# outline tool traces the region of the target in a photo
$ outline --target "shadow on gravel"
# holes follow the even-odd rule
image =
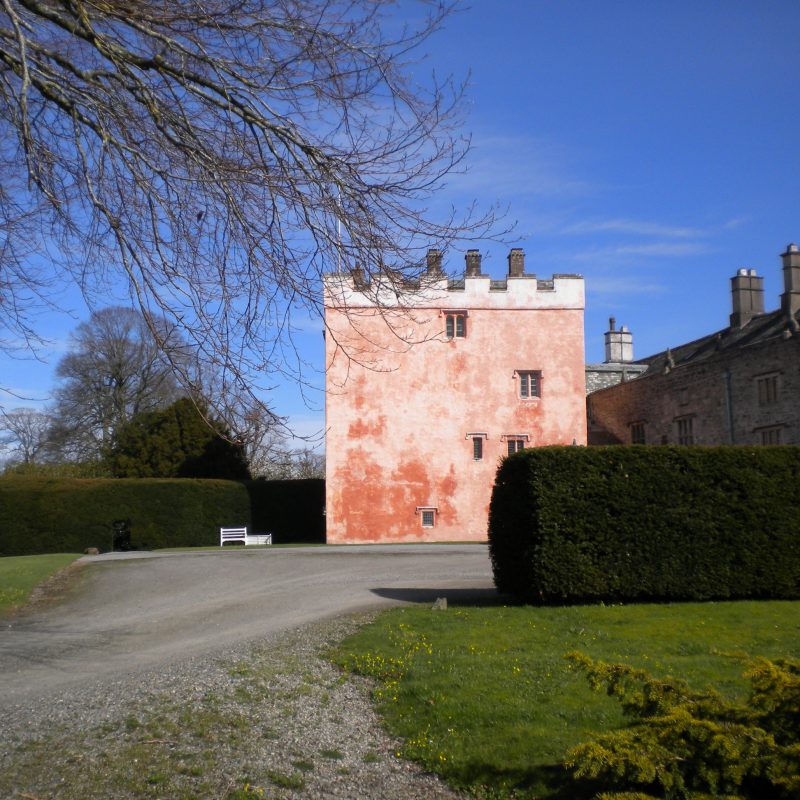
[[[494,588],[479,588],[465,589],[443,588],[394,588],[377,588],[371,589],[372,593],[384,598],[412,603],[428,603],[433,604],[437,598],[446,597],[448,605],[459,606],[494,606],[506,604],[508,599],[500,596]]]

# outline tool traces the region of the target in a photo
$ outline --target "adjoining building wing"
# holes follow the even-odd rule
[[[764,312],[763,279],[753,269],[740,269],[731,280],[732,308],[729,327],[630,364],[642,371],[632,379],[590,393],[586,401],[591,428],[622,443],[723,445],[730,444],[767,445],[800,443],[800,249],[792,243],[782,255],[784,287],[779,310]]]

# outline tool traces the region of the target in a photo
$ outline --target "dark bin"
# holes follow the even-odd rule
[[[131,523],[129,519],[112,521],[113,534],[112,539],[112,551],[129,551],[133,549],[131,541]]]

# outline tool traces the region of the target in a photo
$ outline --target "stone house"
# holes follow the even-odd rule
[[[633,333],[624,325],[617,331],[615,318],[611,317],[609,321],[609,330],[604,334],[605,344],[605,361],[601,364],[587,364],[585,370],[587,395],[595,391],[633,379],[647,370],[647,364],[633,362]]]
[[[592,392],[586,397],[590,443],[702,444],[707,445],[738,444],[800,444],[800,250],[792,243],[782,255],[784,287],[779,310],[764,311],[763,279],[753,269],[742,269],[731,279],[732,307],[729,326],[696,340],[629,364],[643,371],[638,376]]]
[[[326,493],[327,539],[330,543],[486,540],[488,504],[499,458],[522,448],[547,444],[586,444],[583,317],[585,284],[579,275],[557,275],[545,281],[525,272],[523,250],[516,248],[509,255],[508,277],[497,281],[482,273],[480,252],[467,251],[465,274],[453,280],[443,273],[441,252],[431,249],[420,283],[392,282],[387,276],[367,282],[360,271],[325,276],[326,375]]]

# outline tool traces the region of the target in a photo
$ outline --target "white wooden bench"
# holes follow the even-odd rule
[[[226,527],[220,528],[220,546],[222,546],[227,542],[242,541],[245,546],[250,545],[272,545],[272,533],[248,533],[246,525],[245,527]]]

